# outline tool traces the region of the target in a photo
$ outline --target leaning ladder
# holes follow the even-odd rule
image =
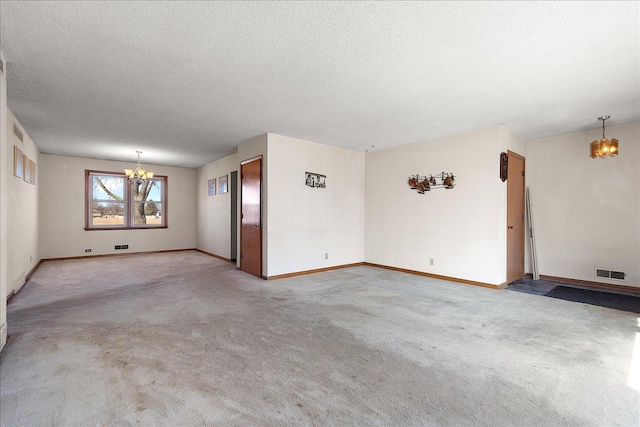
[[[537,256],[536,249],[534,229],[531,207],[531,201],[529,188],[527,187],[525,192],[526,198],[526,212],[528,228],[528,233],[531,251],[533,274],[533,280],[539,280],[540,278],[538,270]]]

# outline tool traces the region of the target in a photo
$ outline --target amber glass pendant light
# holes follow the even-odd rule
[[[611,117],[609,116],[601,116],[596,119],[602,121],[602,139],[598,140],[593,140],[590,145],[590,154],[591,158],[597,158],[602,159],[606,157],[614,157],[619,154],[618,141],[616,138],[609,140],[605,137],[605,121]]]

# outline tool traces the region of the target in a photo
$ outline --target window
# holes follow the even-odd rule
[[[161,228],[167,228],[167,176],[157,176],[143,183],[129,183],[125,175],[120,173],[86,170],[86,211],[85,230],[91,230]]]

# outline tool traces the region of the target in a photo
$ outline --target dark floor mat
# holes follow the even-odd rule
[[[507,287],[508,290],[544,296],[545,295],[554,288],[560,284],[558,282],[554,282],[543,280],[535,280],[527,278],[523,278],[509,284]]]
[[[576,288],[564,286],[557,286],[544,295],[545,296],[577,302],[637,313],[640,313],[640,297],[604,292]]]

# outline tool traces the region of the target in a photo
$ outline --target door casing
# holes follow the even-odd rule
[[[230,234],[231,238],[230,247],[230,255],[231,261],[237,263],[238,231],[238,171],[232,171],[230,175],[230,185],[229,185],[231,200],[231,227]]]

